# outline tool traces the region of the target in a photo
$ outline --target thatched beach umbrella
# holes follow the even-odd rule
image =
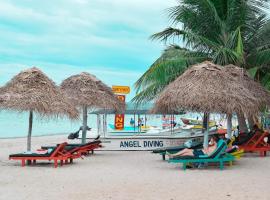
[[[113,109],[117,112],[124,111],[125,106],[124,103],[120,102],[116,96],[112,91],[112,89],[107,86],[93,75],[88,73],[84,72],[78,75],[74,75],[64,80],[61,85],[61,88],[71,101],[77,106],[82,108],[83,114],[83,126],[82,143],[85,143],[86,138],[87,118],[87,108],[96,108]]]
[[[252,116],[260,111],[263,106],[270,105],[270,94],[257,83],[250,78],[244,70],[232,65],[223,67],[207,61],[200,64],[195,65],[188,69],[179,77],[165,88],[156,101],[153,112],[159,111],[165,113],[170,113],[181,109],[200,112],[226,113],[227,115],[231,115],[234,113],[242,113],[248,116]],[[207,146],[208,136],[208,131],[206,131],[204,144]],[[257,89],[259,93],[255,92]]]
[[[67,116],[72,119],[78,118],[78,112],[76,108],[69,101],[63,94],[60,89],[56,86],[54,82],[47,77],[44,73],[37,68],[32,68],[24,71],[13,77],[4,87],[0,88],[0,109],[15,110],[20,112],[29,111],[29,125],[27,141],[27,150],[30,151],[31,149],[31,137],[32,133],[33,113],[35,113],[42,117],[58,117]]]
[[[265,88],[261,86],[261,84],[257,82],[250,78],[250,77],[246,70],[243,70],[243,68],[240,68],[233,65],[227,65],[224,69],[225,71],[235,78],[245,86],[254,96],[258,98],[258,100],[261,105],[261,107],[264,107],[265,105],[269,105],[269,101],[270,101],[269,97],[269,93]],[[253,116],[249,116],[248,119],[249,127],[252,128],[254,124],[254,117],[255,117],[259,116],[255,112]],[[237,116],[243,118],[242,120],[246,121],[245,120],[245,119],[241,113],[237,113]],[[240,130],[244,129],[243,130],[247,129],[246,125],[245,127],[240,128]],[[247,123],[242,123],[244,125]],[[239,124],[240,126],[241,124],[241,123]]]

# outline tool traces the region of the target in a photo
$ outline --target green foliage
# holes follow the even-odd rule
[[[137,92],[136,97],[132,100],[138,103],[151,100],[160,92],[162,91],[164,87],[185,71],[188,66],[195,63],[203,61],[207,59],[206,54],[193,52],[186,49],[181,48],[178,46],[169,46],[163,53],[150,67],[139,79],[135,84],[136,89],[137,87]]]
[[[167,48],[163,53],[150,67],[136,83],[137,95],[133,100],[139,102],[153,99],[167,85],[185,71],[186,68],[195,63],[201,62],[205,60],[210,60],[219,65],[234,64],[251,70],[253,77],[260,81],[268,88],[270,87],[270,79],[269,75],[270,63],[270,21],[266,16],[265,11],[269,11],[268,6],[268,0],[179,0],[178,5],[167,10],[173,27],[169,27],[162,31],[151,36],[151,39],[164,41],[166,44],[172,41],[180,43],[182,47],[174,45]]]
[[[248,71],[250,76],[255,79],[256,74],[258,70],[258,67],[252,67],[254,68],[250,68]]]

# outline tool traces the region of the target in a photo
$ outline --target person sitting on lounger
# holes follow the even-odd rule
[[[258,127],[259,126],[255,124],[254,126],[253,124],[253,128],[249,131],[251,132],[246,133],[242,133],[238,135],[233,143],[233,145],[242,145],[249,141],[257,132],[262,132],[262,130]]]
[[[219,138],[216,136],[212,136],[209,143],[209,147],[208,148],[200,149],[190,149],[186,148],[178,152],[173,154],[168,153],[166,154],[170,157],[168,158],[172,158],[184,156],[193,156],[197,157],[201,155],[209,155],[216,150],[217,146],[217,142]]]

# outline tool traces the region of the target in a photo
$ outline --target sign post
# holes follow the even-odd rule
[[[125,102],[125,97],[127,97],[123,94],[129,94],[130,92],[130,87],[128,86],[112,86],[112,89],[115,94],[117,94],[117,97],[120,101]],[[116,130],[123,130],[124,128],[124,114],[115,114],[115,121],[114,125]]]
[[[124,128],[124,114],[115,114],[115,129],[118,130],[123,130]],[[121,101],[125,102],[125,95],[117,95],[118,99]]]

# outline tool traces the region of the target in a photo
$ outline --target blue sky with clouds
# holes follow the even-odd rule
[[[162,43],[150,41],[149,36],[154,33],[163,29],[168,25],[168,21],[166,9],[176,4],[176,0],[45,0],[0,0],[0,86],[7,82],[10,78],[22,70],[29,67],[36,66],[40,68],[57,83],[59,83],[70,75],[86,71],[95,75],[110,86],[114,84],[132,86],[139,77],[160,54],[164,47]],[[129,95],[129,99],[133,95]]]

